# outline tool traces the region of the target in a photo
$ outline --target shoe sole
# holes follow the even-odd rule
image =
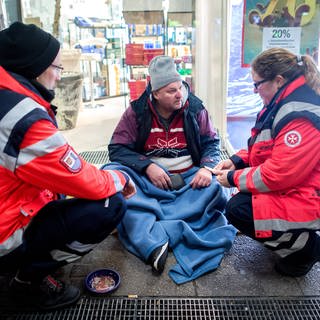
[[[166,242],[162,247],[160,252],[153,264],[153,269],[157,272],[162,272],[163,270],[164,269],[160,270],[158,268],[158,263],[159,261],[163,255],[167,250],[168,246],[168,242]]]

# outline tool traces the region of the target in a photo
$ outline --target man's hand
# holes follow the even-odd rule
[[[211,184],[212,178],[212,173],[208,170],[204,168],[200,168],[190,183],[191,187],[194,189],[200,188],[207,187]]]
[[[146,170],[146,174],[150,181],[157,187],[161,189],[167,190],[171,188],[171,182],[170,178],[166,172],[160,167],[157,164],[153,163],[148,166]]]

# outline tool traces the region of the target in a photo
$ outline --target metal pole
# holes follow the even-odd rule
[[[170,5],[170,0],[163,0],[162,2],[162,6],[164,17],[164,44],[165,54],[168,55],[168,12]]]

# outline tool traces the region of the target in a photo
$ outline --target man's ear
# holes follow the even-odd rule
[[[158,90],[155,91],[153,91],[152,94],[154,99],[158,100],[158,95],[159,97]]]

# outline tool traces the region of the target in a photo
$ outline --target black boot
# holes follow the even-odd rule
[[[10,298],[13,299],[16,304],[20,306],[36,307],[42,310],[52,310],[57,309],[68,306],[76,302],[80,297],[80,293],[79,289],[73,286],[69,286],[65,285],[62,281],[57,280],[51,276],[46,276],[41,283],[33,283],[20,280],[16,277],[12,279],[9,287],[10,293]]]
[[[279,260],[275,265],[275,270],[279,273],[285,276],[298,277],[306,275],[312,268],[314,264],[320,260],[320,237],[314,232],[309,232],[309,238],[304,248],[299,251]]]
[[[295,259],[290,258],[290,255],[288,258],[284,258],[280,259],[279,260],[275,265],[275,270],[280,274],[285,276],[298,277],[306,275],[312,268],[314,264],[318,261],[319,261],[318,257],[316,257],[303,261]]]

